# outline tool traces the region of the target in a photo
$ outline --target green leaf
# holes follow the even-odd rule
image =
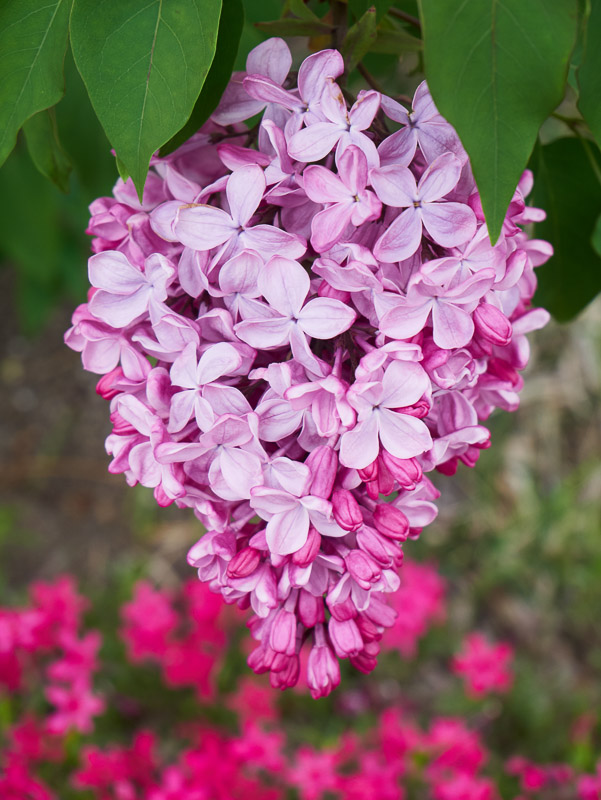
[[[0,165],[4,162],[15,145],[17,133],[25,121],[34,114],[52,106],[59,101],[64,92],[63,63],[67,42],[69,13],[71,0],[4,0],[0,4]]]
[[[547,211],[547,219],[535,226],[535,237],[549,240],[554,248],[554,255],[549,262],[537,270],[539,285],[535,298],[536,303],[545,307],[560,321],[572,320],[601,290],[601,259],[590,244],[601,210],[601,188],[582,143],[578,138],[563,138],[543,146],[538,144],[531,162],[535,175],[533,202]]]
[[[377,34],[376,9],[372,5],[363,15],[348,31],[343,41],[341,49],[345,64],[346,71],[350,72],[360,63],[363,58],[372,48],[376,42]]]
[[[26,122],[23,128],[30,156],[40,173],[47,177],[64,193],[69,192],[69,178],[72,168],[70,160],[61,145],[58,134],[54,109],[50,109],[36,113]]]
[[[595,252],[601,257],[601,213],[596,221],[591,238],[591,244]]]
[[[401,27],[393,24],[384,26],[384,22],[378,27],[376,42],[371,46],[370,53],[400,55],[405,52],[421,50],[423,45],[422,41],[409,33]]]
[[[579,108],[597,143],[601,148],[601,0],[591,0],[591,11],[586,28],[584,48],[582,59],[577,75],[580,92],[578,103]]]
[[[112,145],[141,196],[151,155],[183,127],[192,112],[214,57],[221,6],[220,0],[130,0],[74,0],[70,23],[73,54],[95,110]]]
[[[217,106],[231,76],[244,23],[244,8],[242,0],[223,0],[215,57],[212,64],[199,97],[194,107],[191,117],[181,130],[161,149],[161,155],[167,155],[173,151],[200,129]]]
[[[509,202],[533,149],[540,126],[563,98],[570,54],[575,40],[578,12],[576,0],[481,0],[421,0],[426,75],[434,100],[440,111],[456,129],[470,158],[492,241],[498,238]]]

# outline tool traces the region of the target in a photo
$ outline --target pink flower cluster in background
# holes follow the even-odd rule
[[[101,643],[100,634],[96,631],[80,632],[82,615],[89,603],[76,592],[74,580],[66,575],[52,583],[35,582],[30,589],[30,604],[23,608],[0,608],[0,689],[17,694],[31,691],[27,681],[34,667],[38,672],[42,666],[44,677],[44,696],[53,709],[44,720],[44,732],[53,735],[65,735],[71,731],[90,732],[93,727],[93,718],[104,711],[104,698],[93,690],[92,681],[94,672],[98,669],[98,653]]]
[[[278,697],[262,679],[246,676],[224,693],[213,681],[227,655],[228,635],[237,623],[221,599],[196,581],[188,581],[180,592],[170,592],[140,580],[133,588],[133,597],[119,609],[125,648],[118,648],[111,620],[102,662],[97,662],[98,633],[83,626],[82,613],[89,605],[66,575],[50,583],[33,584],[28,605],[21,608],[0,608],[0,795],[3,800],[56,800],[66,795],[101,800],[283,800],[288,797],[315,800],[402,800],[412,791],[427,800],[499,800],[498,759],[490,759],[484,735],[489,732],[484,705],[471,718],[423,713],[418,724],[414,713],[374,692],[368,720],[347,716],[348,733],[328,735],[328,746],[317,744],[323,733],[318,723],[279,714]],[[504,771],[519,788],[514,800],[568,796],[584,800],[601,800],[601,772],[583,775],[565,763],[540,764],[518,755],[506,760]],[[424,576],[421,605],[438,611],[411,632],[400,620],[402,648],[416,650],[410,636],[422,636],[444,611],[444,584],[436,582],[433,566],[412,563],[409,584],[416,588]],[[171,669],[189,660],[194,669],[200,641],[216,646],[197,676]],[[588,746],[595,717],[589,713],[577,721],[571,739]],[[81,693],[78,708],[63,709],[50,690],[58,686]],[[480,657],[472,666],[488,675],[501,647],[487,644],[488,664]],[[93,671],[107,688],[104,699],[92,691]],[[160,668],[158,684],[146,682],[154,661]],[[192,722],[181,721],[180,701],[193,711]],[[182,687],[194,688],[198,705],[191,694],[181,695]],[[498,669],[507,670],[507,658],[499,659]],[[100,727],[96,731],[96,717],[107,712]],[[146,694],[137,690],[146,683]]]
[[[215,593],[254,612],[249,625],[257,646],[248,659],[256,673],[269,672],[273,686],[285,688],[298,682],[301,648],[308,648],[307,682],[314,697],[326,696],[340,681],[339,659],[347,659],[363,673],[374,669],[383,632],[395,619],[384,597],[398,589],[403,542],[434,520],[438,493],[425,474],[435,469],[451,475],[460,461],[472,467],[489,441],[489,431],[480,424],[496,408],[515,410],[530,349],[525,334],[547,323],[547,312],[530,307],[536,284],[534,269],[552,254],[548,243],[528,239],[522,227],[545,216],[525,203],[533,178],[525,173],[514,195],[498,243],[491,245],[468,159],[452,127],[438,113],[424,83],[417,88],[411,111],[375,91],[364,91],[349,105],[336,81],[345,68],[340,53],[330,49],[309,56],[294,76],[289,49],[281,39],[271,39],[250,52],[246,73],[235,75],[211,121],[169,157],[154,158],[141,203],[130,181],[117,183],[113,196],[92,203],[89,302],[77,308],[65,341],[81,353],[85,368],[101,375],[97,391],[111,403],[110,471],[153,489],[159,504],[191,508],[208,531],[189,552],[189,561]],[[249,129],[243,122],[261,113],[261,122]]]
[[[513,682],[513,676],[510,665],[513,659],[513,648],[507,643],[492,644],[483,634],[474,632],[464,639],[462,651],[453,658],[452,668],[455,673],[464,676],[466,687],[469,694],[474,697],[480,697],[492,691],[504,693],[509,690]]]

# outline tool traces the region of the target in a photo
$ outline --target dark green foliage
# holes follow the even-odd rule
[[[591,164],[591,158],[598,160],[598,154],[593,153],[593,145],[575,138],[564,138],[547,145],[537,147],[533,160],[533,167],[536,171],[534,202],[546,210],[548,219],[535,226],[535,236],[549,240],[554,246],[554,257],[538,271],[539,287],[535,298],[537,303],[545,307],[560,321],[567,321],[580,312],[601,290],[601,259],[593,248],[592,238],[601,210],[601,184]]]

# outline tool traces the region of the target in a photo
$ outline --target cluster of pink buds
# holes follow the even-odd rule
[[[217,111],[198,133],[167,158],[154,157],[141,204],[130,181],[117,183],[113,196],[92,203],[89,302],[77,308],[65,341],[82,355],[84,368],[102,375],[97,391],[111,403],[110,470],[154,490],[158,504],[191,507],[208,531],[188,554],[201,579],[231,602],[255,612],[249,626],[258,645],[248,660],[255,672],[270,672],[273,686],[284,688],[298,682],[300,648],[308,646],[307,681],[314,698],[328,694],[340,681],[339,660],[346,658],[362,672],[374,669],[383,631],[395,617],[384,596],[398,588],[403,542],[435,519],[437,491],[424,474],[436,469],[450,475],[460,461],[472,467],[489,441],[489,431],[479,423],[497,407],[515,410],[529,352],[525,334],[546,324],[548,313],[530,306],[536,283],[533,270],[552,254],[548,243],[528,239],[521,226],[545,216],[524,203],[533,182],[525,172],[510,206],[499,242],[491,244],[467,156],[452,127],[438,113],[425,84],[418,86],[411,111],[376,91],[364,91],[350,104],[336,81],[345,72],[341,55],[333,49],[312,54],[293,74],[288,46],[276,37],[249,53],[246,73],[235,73]],[[259,124],[243,124],[262,113]]]

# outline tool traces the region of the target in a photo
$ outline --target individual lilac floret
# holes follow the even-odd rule
[[[110,403],[109,470],[152,489],[159,504],[191,508],[206,530],[187,558],[215,593],[251,612],[248,625],[257,645],[247,661],[256,672],[269,672],[273,687],[285,688],[298,682],[302,650],[308,651],[305,677],[313,698],[325,696],[340,683],[340,658],[366,673],[376,666],[380,640],[396,615],[384,598],[399,588],[404,546],[436,518],[438,492],[426,473],[454,474],[459,463],[472,467],[491,438],[482,423],[495,408],[516,409],[529,350],[526,334],[545,325],[548,313],[530,305],[536,286],[535,269],[552,255],[548,243],[529,240],[521,227],[545,215],[524,203],[533,181],[525,172],[510,205],[499,241],[492,247],[467,157],[452,127],[439,114],[424,82],[416,90],[412,111],[370,89],[348,103],[337,82],[345,66],[336,50],[317,52],[304,61],[293,86],[290,52],[282,39],[271,39],[249,53],[245,72],[234,74],[217,110],[200,131],[167,158],[154,157],[141,204],[130,181],[117,183],[113,196],[92,203],[89,302],[77,308],[65,342],[81,354],[84,368],[101,375],[96,391]],[[388,133],[386,119],[402,127]]]

